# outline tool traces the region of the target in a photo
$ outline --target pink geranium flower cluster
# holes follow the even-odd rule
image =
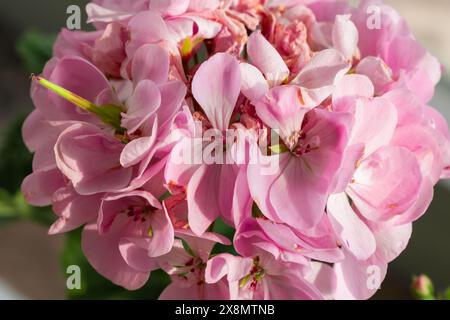
[[[91,265],[103,276],[132,291],[144,285],[153,270],[164,269],[173,280],[160,299],[367,299],[377,291],[386,274],[388,264],[404,250],[412,233],[412,223],[424,214],[432,200],[434,184],[450,175],[450,136],[445,119],[428,104],[442,73],[439,62],[417,43],[403,19],[391,8],[376,0],[363,1],[356,9],[343,0],[95,0],[86,7],[95,32],[61,31],[54,48],[54,56],[40,77],[34,77],[31,93],[36,108],[23,126],[25,144],[34,154],[33,173],[24,180],[22,189],[28,201],[35,206],[51,206],[58,217],[49,234],[65,233],[83,226],[82,248]],[[212,232],[218,218],[236,230],[232,243],[222,235]],[[210,254],[216,244],[234,246],[236,254]]]

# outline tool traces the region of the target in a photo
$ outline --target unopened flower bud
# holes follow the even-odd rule
[[[428,276],[424,275],[419,275],[421,276],[415,277],[413,278],[412,287],[411,286],[412,293],[414,297],[420,300],[433,300],[435,299],[434,294],[434,287],[432,282]]]

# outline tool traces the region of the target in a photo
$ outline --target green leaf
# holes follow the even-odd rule
[[[48,35],[35,30],[29,30],[24,32],[18,41],[16,45],[16,50],[19,56],[22,60],[25,68],[28,72],[33,73],[41,73],[47,61],[51,59],[52,53],[53,44],[56,38],[54,35]]]
[[[152,300],[157,299],[170,282],[170,278],[166,273],[161,270],[153,271],[147,284],[141,289],[134,291],[129,291],[121,287],[117,286],[96,272],[88,262],[81,249],[81,228],[66,235],[65,245],[61,257],[64,273],[68,266],[75,265],[79,266],[81,270],[81,290],[67,290],[67,297],[70,299],[87,299],[91,300],[104,299],[133,299]]]
[[[14,197],[15,205],[17,209],[20,218],[29,220],[36,223],[49,227],[56,219],[51,207],[35,207],[28,204],[23,195],[19,190]]]
[[[0,188],[7,190],[11,193],[15,193],[20,187],[23,180],[28,174],[32,172],[32,156],[25,146],[22,139],[22,126],[25,118],[24,114],[15,120],[5,129],[1,129],[0,154],[1,154],[0,161]]]
[[[450,288],[447,288],[445,292],[444,293],[444,300],[449,300],[450,302]]]
[[[14,200],[12,196],[6,191],[4,190],[0,190],[0,225],[14,220],[18,218],[18,213],[15,207]]]
[[[215,222],[212,231],[216,233],[220,234],[226,237],[232,242],[234,237],[235,231],[235,229],[226,224],[223,220],[219,218]],[[217,243],[214,247],[211,253],[213,255],[219,254],[222,253],[229,253],[234,255],[238,255],[233,246],[233,245],[228,246],[223,244]]]
[[[33,207],[27,204],[23,196],[20,191],[13,195],[8,192],[8,191],[0,189],[0,224],[2,224],[13,221],[19,219],[26,219],[43,225],[48,226],[55,220],[54,215],[49,207],[41,208]]]

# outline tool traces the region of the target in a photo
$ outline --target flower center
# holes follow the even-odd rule
[[[193,257],[182,266],[176,266],[177,270],[176,274],[181,280],[188,281],[194,281],[197,286],[201,286],[205,283],[204,278],[204,273],[206,268],[206,264],[198,257]]]
[[[253,291],[257,290],[258,283],[263,279],[265,275],[265,271],[260,264],[260,258],[256,256],[253,260],[253,266],[249,274],[240,280],[240,287],[242,288],[249,284],[249,289]]]
[[[305,142],[306,134],[302,132],[301,133],[299,139],[296,146],[294,147],[292,152],[295,156],[299,157],[315,150],[319,149],[320,145],[320,138],[319,136],[315,136],[311,138],[308,142]]]
[[[124,214],[135,223],[144,224],[149,220],[150,215],[156,211],[156,209],[151,206],[133,206],[131,205],[119,213]],[[147,232],[147,234],[150,238],[153,237],[154,232],[152,227],[153,226],[149,225],[145,232]]]

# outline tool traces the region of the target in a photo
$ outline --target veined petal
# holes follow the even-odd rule
[[[257,67],[265,76],[271,86],[276,86],[287,80],[290,72],[288,68],[280,55],[276,50],[265,38],[260,31],[255,31],[249,38],[247,48],[251,63]]]
[[[239,65],[238,61],[232,55],[220,53],[215,55],[207,61],[203,63],[195,75],[192,84],[192,90],[194,97],[200,105],[207,116],[213,127],[222,131],[228,129],[233,111],[235,107],[241,88],[241,79]]]

